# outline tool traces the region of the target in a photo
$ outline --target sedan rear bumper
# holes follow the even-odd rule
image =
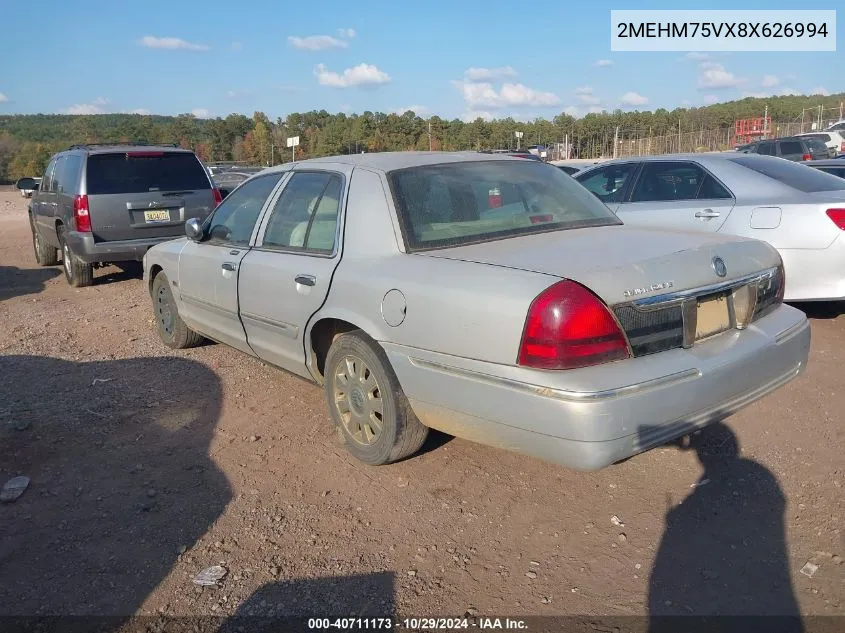
[[[106,263],[124,261],[142,261],[145,252],[155,245],[181,237],[180,235],[153,238],[100,242],[96,242],[91,233],[83,233],[70,231],[65,234],[66,242],[72,253],[86,263]]]
[[[832,301],[845,300],[845,236],[839,235],[827,249],[779,249],[784,265],[786,276],[785,301]]]
[[[383,345],[416,415],[428,426],[471,441],[528,454],[580,470],[595,470],[652,448],[724,418],[790,381],[806,367],[811,335],[805,315],[792,307],[782,306],[743,331],[728,332],[686,350],[679,349],[591,368],[556,372],[490,364],[388,344]]]

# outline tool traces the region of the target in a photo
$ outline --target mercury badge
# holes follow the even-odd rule
[[[623,292],[623,296],[627,298],[638,296],[660,290],[672,288],[674,284],[673,281],[666,281],[658,283],[654,283],[648,286],[629,289]]]
[[[724,261],[720,257],[716,256],[717,257],[713,257],[711,264],[714,271],[720,277],[725,277],[727,274],[727,268]]]

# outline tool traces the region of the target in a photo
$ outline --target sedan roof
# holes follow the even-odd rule
[[[310,165],[319,165],[324,163],[341,164],[364,167],[385,172],[407,168],[448,163],[479,161],[508,160],[524,162],[524,159],[504,154],[484,154],[477,152],[444,152],[406,151],[404,152],[385,152],[361,154],[353,154],[315,158],[295,162],[294,168]],[[283,169],[288,169],[292,166],[288,162]],[[280,166],[272,169],[277,170],[282,170]]]

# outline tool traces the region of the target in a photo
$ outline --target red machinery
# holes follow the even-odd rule
[[[736,120],[734,134],[732,138],[732,144],[735,146],[747,144],[757,140],[770,137],[772,128],[771,123],[771,117],[758,117],[745,119]]]

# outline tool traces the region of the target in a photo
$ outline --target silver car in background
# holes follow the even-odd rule
[[[779,250],[785,266],[787,282],[785,297],[786,301],[814,301],[845,300],[845,180],[801,164],[773,157],[730,152],[726,153],[673,155],[617,159],[583,171],[573,176],[628,225],[736,235],[764,240]]]
[[[673,439],[726,416],[790,381],[806,367],[811,332],[804,313],[782,303],[784,280],[780,256],[765,242],[729,236],[653,230],[626,226],[573,179],[544,162],[475,153],[410,152],[342,156],[303,161],[265,170],[237,187],[204,223],[189,219],[184,238],[151,248],[144,259],[144,278],[150,290],[158,332],[165,345],[182,349],[209,337],[322,385],[331,419],[350,452],[365,463],[382,464],[408,457],[421,447],[429,427],[491,446],[518,451],[579,469],[597,469]]]

